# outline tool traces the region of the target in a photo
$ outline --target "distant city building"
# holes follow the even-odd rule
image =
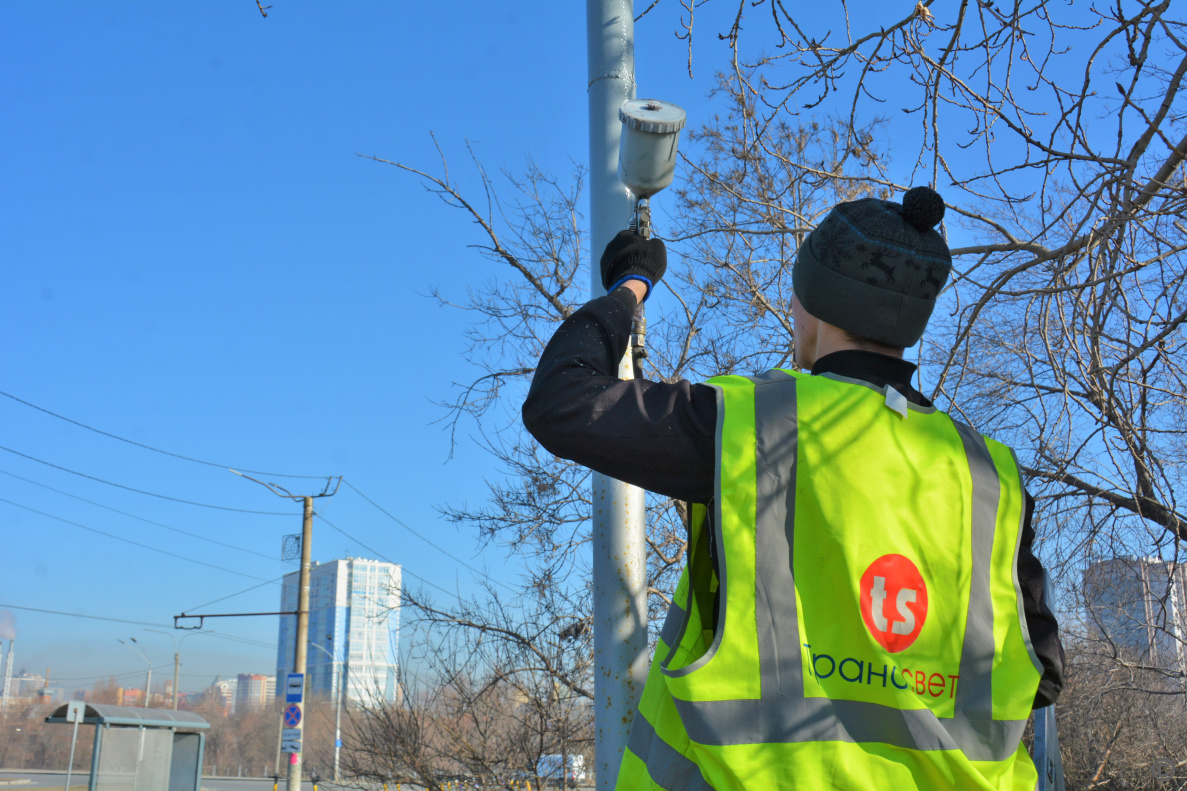
[[[257,674],[238,674],[234,710],[238,712],[256,711],[266,708],[275,697],[275,677],[271,677]]]
[[[1183,644],[1187,637],[1187,589],[1184,578],[1187,573],[1175,563],[1157,559],[1123,557],[1090,565],[1084,575],[1084,586],[1090,626],[1098,636],[1107,639],[1129,660],[1171,671],[1187,670],[1187,653]]]
[[[238,679],[220,679],[216,677],[207,692],[206,701],[220,707],[226,716],[235,712],[235,705],[237,697]]]
[[[67,700],[66,689],[59,687],[45,687],[37,691],[36,699],[39,704],[55,704]]]
[[[355,702],[396,699],[397,648],[402,574],[400,565],[350,557],[312,566],[310,578],[310,605],[306,689],[309,694],[337,699],[345,678],[345,698]],[[296,616],[280,616],[277,673],[281,690],[286,674],[293,672],[296,628]],[[297,610],[299,573],[291,572],[283,580],[280,610],[288,612]]]
[[[46,685],[46,677],[38,674],[31,674],[23,670],[11,679],[11,696],[18,699],[35,699]]]

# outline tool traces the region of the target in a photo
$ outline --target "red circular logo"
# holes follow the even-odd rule
[[[864,622],[875,639],[889,652],[897,653],[910,646],[920,633],[928,611],[927,589],[917,568],[911,560],[899,554],[887,554],[872,562],[860,579],[860,608]]]

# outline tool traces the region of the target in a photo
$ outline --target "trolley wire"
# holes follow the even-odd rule
[[[84,619],[154,627],[169,627],[167,623],[148,622],[61,611],[50,609],[30,607],[5,603],[0,603],[0,608],[4,608],[25,611]],[[272,649],[277,647],[273,644],[210,630],[206,630],[198,633],[221,639]]]
[[[349,480],[343,479],[344,483],[361,497],[397,524],[427,544],[471,571],[514,593],[519,593],[514,588],[500,581],[495,579],[485,572],[473,566],[449,552],[415,530],[382,507],[352,484]]]
[[[109,481],[46,461],[1,445],[0,449],[38,463],[78,476],[118,488],[162,499],[190,505],[220,510],[252,514],[263,515],[292,516],[294,514],[287,512],[272,512],[244,509],[192,501],[139,489]]]
[[[211,601],[182,610],[182,612],[190,613],[195,610],[199,610],[211,605],[240,595],[262,587],[266,585],[281,582],[287,574],[275,579],[266,581],[242,590],[221,597]]]
[[[101,681],[109,679],[120,679],[135,676],[144,676],[145,670],[135,670],[126,672],[111,674],[102,674],[93,676],[73,677],[53,676],[48,680],[56,682]],[[154,671],[161,670],[166,670],[172,667],[172,663],[166,663],[150,668]]]
[[[168,623],[148,622],[100,616],[23,606],[5,603],[0,603],[0,608],[4,608],[18,610],[96,620],[136,625],[157,627],[168,626]]]
[[[406,574],[441,592],[458,599],[463,604],[467,603],[458,593],[450,591],[408,570],[377,550],[371,547],[315,512],[315,514],[321,521],[347,538],[386,562],[401,566],[402,574]]]
[[[209,634],[215,637],[231,641],[248,645],[266,648],[274,651],[278,648],[276,643],[268,643],[264,641],[255,640],[248,638],[244,638],[239,636],[213,632],[199,632],[205,634]]]
[[[238,551],[272,560],[272,556],[242,547],[226,543],[215,539],[158,522],[105,505],[82,497],[15,474],[1,469],[0,473],[48,490],[136,520],[200,540]]]
[[[116,540],[188,562],[256,580],[267,582],[259,577],[212,564],[129,539],[51,514],[33,508],[1,497],[0,501],[19,508]]]
[[[253,474],[278,477],[312,479],[325,478],[326,476],[284,474],[246,469],[232,465],[225,465],[191,457],[158,448],[123,437],[91,426],[44,408],[6,392],[0,390],[0,395],[56,418],[101,435],[147,450],[180,459],[208,466],[226,469],[232,467]]]
[[[113,621],[117,624],[131,624],[135,626],[169,626],[169,624],[158,624],[152,621],[130,621],[124,618],[109,618],[103,615],[90,615],[83,613],[67,613],[60,609],[47,609],[40,607],[25,607],[18,605],[8,605],[0,601],[0,608],[27,610],[31,613],[44,613],[48,615],[64,615],[68,618],[82,618],[92,621]],[[197,632],[195,634],[203,634],[222,640],[229,640],[235,643],[244,643],[248,645],[256,645],[266,648],[274,648],[278,646],[263,641],[242,637],[236,634],[225,634],[209,629],[209,631]]]

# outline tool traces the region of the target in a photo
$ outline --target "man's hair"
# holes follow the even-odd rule
[[[896,346],[884,343],[854,334],[839,327],[846,340],[863,350],[901,358],[905,351],[905,347]]]

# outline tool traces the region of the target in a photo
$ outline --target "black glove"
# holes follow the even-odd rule
[[[666,248],[663,242],[657,239],[646,239],[635,231],[623,230],[618,233],[605,249],[601,259],[601,272],[602,282],[608,293],[628,279],[638,279],[647,283],[648,288],[646,298],[650,296],[652,289],[660,282],[666,271]]]

